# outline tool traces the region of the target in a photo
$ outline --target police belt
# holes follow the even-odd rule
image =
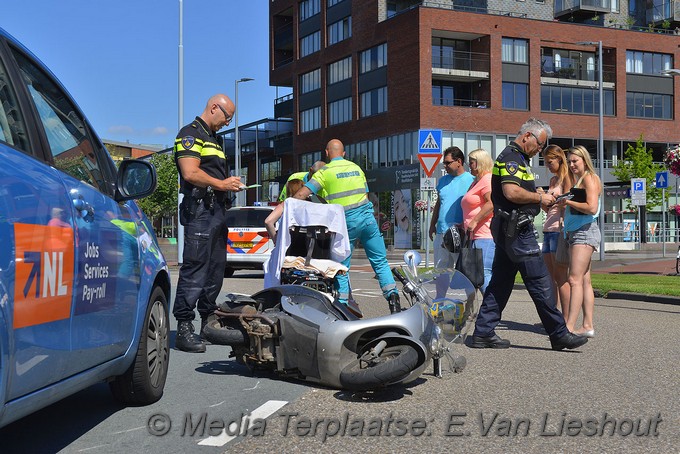
[[[495,214],[506,223],[505,230],[506,237],[511,238],[515,237],[516,233],[533,224],[534,218],[532,215],[519,210],[515,209],[508,213],[508,212],[501,209],[496,209]]]

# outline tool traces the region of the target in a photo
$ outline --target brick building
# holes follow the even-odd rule
[[[387,242],[391,241],[395,221],[392,206],[394,191],[404,189],[412,202],[419,197],[417,172],[418,130],[442,129],[442,149],[455,144],[467,153],[482,146],[495,157],[531,115],[550,122],[555,134],[551,142],[564,147],[579,143],[590,151],[595,165],[599,169],[599,79],[603,79],[603,180],[607,186],[620,186],[610,171],[640,135],[658,162],[669,145],[680,143],[675,93],[680,89],[680,80],[661,72],[679,66],[680,42],[678,18],[667,2],[620,2],[616,0],[545,0],[447,1],[427,2],[372,0],[272,0],[270,4],[270,84],[291,89],[293,94],[276,101],[275,116],[293,118],[293,152],[280,156],[282,169],[299,170],[322,156],[325,143],[333,137],[344,141],[349,158],[366,168],[371,191],[376,191],[383,214]],[[636,215],[623,213],[622,194],[608,191],[604,200],[607,241],[616,241],[624,221]],[[531,163],[540,185],[547,184],[549,176],[538,156]],[[422,235],[416,218],[411,231],[413,247],[419,245]],[[662,216],[651,213],[648,221],[660,222]],[[601,57],[597,51],[600,40],[603,49]]]

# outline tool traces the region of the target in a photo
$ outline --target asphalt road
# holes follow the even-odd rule
[[[166,393],[159,403],[146,407],[122,408],[113,401],[105,384],[94,386],[0,430],[0,452],[207,452],[418,452],[448,450],[474,452],[680,452],[680,407],[677,388],[680,357],[675,336],[680,319],[680,306],[597,298],[595,317],[597,337],[576,352],[553,352],[526,291],[515,290],[506,310],[500,333],[514,344],[509,350],[477,350],[460,347],[469,364],[462,373],[436,378],[429,371],[409,386],[372,393],[349,393],[263,375],[252,375],[229,359],[226,347],[209,346],[206,354],[190,354],[172,350]],[[387,306],[369,267],[358,258],[351,277],[355,295],[367,317],[387,314]],[[212,437],[195,422],[205,414],[205,422],[226,423],[246,417],[261,423],[241,437]],[[262,288],[262,273],[240,272],[224,282],[223,292],[251,293]],[[152,435],[147,425],[152,416],[158,428],[166,415],[173,423],[165,436]]]

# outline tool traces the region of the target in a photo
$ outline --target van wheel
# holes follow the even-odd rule
[[[136,356],[133,363],[125,373],[116,377],[109,384],[114,398],[122,403],[136,405],[146,405],[157,401],[162,397],[167,375],[169,362],[169,329],[168,306],[166,296],[160,287],[155,287],[151,295],[143,324],[139,333],[140,338]]]
[[[225,278],[229,278],[232,277],[235,271],[233,268],[226,267],[225,269],[224,276]]]

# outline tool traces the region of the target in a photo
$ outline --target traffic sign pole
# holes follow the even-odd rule
[[[662,214],[662,243],[663,241],[662,250],[662,257],[665,258],[666,256],[666,202],[665,187],[662,190],[662,205],[663,209]]]

